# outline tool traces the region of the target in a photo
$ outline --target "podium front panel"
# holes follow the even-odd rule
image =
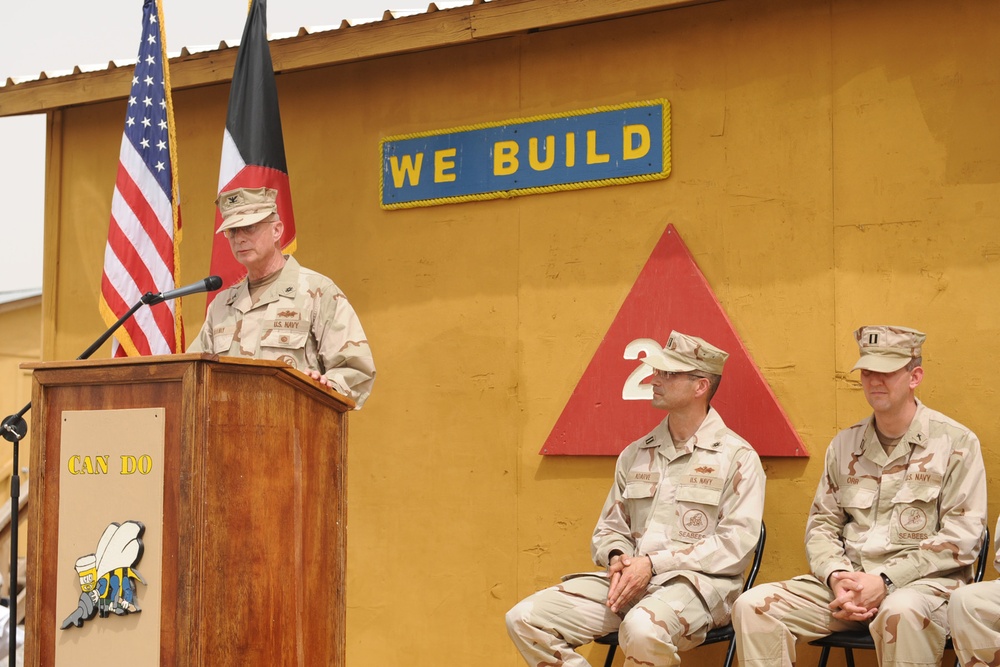
[[[114,654],[127,655],[134,664],[154,664],[158,663],[162,588],[164,407],[128,410],[65,411],[62,415],[59,528],[56,590],[57,623],[55,655],[56,664],[96,667],[107,664],[106,646],[114,646]]]

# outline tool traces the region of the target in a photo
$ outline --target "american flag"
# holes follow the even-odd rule
[[[168,67],[161,12],[157,0],[145,0],[143,6],[143,32],[129,97],[113,197],[101,289],[100,312],[109,327],[147,292],[157,293],[174,289],[179,277],[178,243],[180,239],[180,219],[173,120]],[[114,357],[173,353],[183,348],[183,333],[179,302],[174,300],[141,309],[117,331],[112,347]]]
[[[284,224],[281,246],[285,253],[295,252],[296,235],[275,78],[266,33],[266,0],[252,0],[236,60],[231,87],[223,142],[219,184],[219,193],[240,187],[265,187],[277,189],[277,213]],[[222,277],[225,288],[234,284],[246,274],[246,270],[235,260],[228,242],[223,235],[215,234],[211,261],[211,273]],[[215,230],[222,224],[221,214],[216,210]],[[207,305],[221,291],[207,296]]]

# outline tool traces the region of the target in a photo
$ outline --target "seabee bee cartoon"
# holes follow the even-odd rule
[[[141,575],[134,567],[141,560],[144,548],[141,537],[145,526],[139,521],[128,521],[121,524],[115,523],[108,525],[100,539],[95,553],[80,557],[76,562],[75,567],[80,578],[81,593],[78,606],[62,623],[61,630],[71,626],[82,627],[84,622],[92,619],[97,612],[103,619],[111,614],[122,615],[141,611],[136,596],[136,581],[146,584]]]

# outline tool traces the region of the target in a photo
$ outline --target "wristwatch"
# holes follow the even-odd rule
[[[886,590],[886,595],[891,594],[895,590],[895,586],[890,578],[884,573],[880,573],[880,576],[885,586]]]

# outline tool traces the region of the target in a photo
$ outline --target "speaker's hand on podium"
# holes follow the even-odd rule
[[[323,385],[329,387],[334,388],[328,378],[324,375],[315,370],[306,370],[305,373],[315,380],[320,382]]]

